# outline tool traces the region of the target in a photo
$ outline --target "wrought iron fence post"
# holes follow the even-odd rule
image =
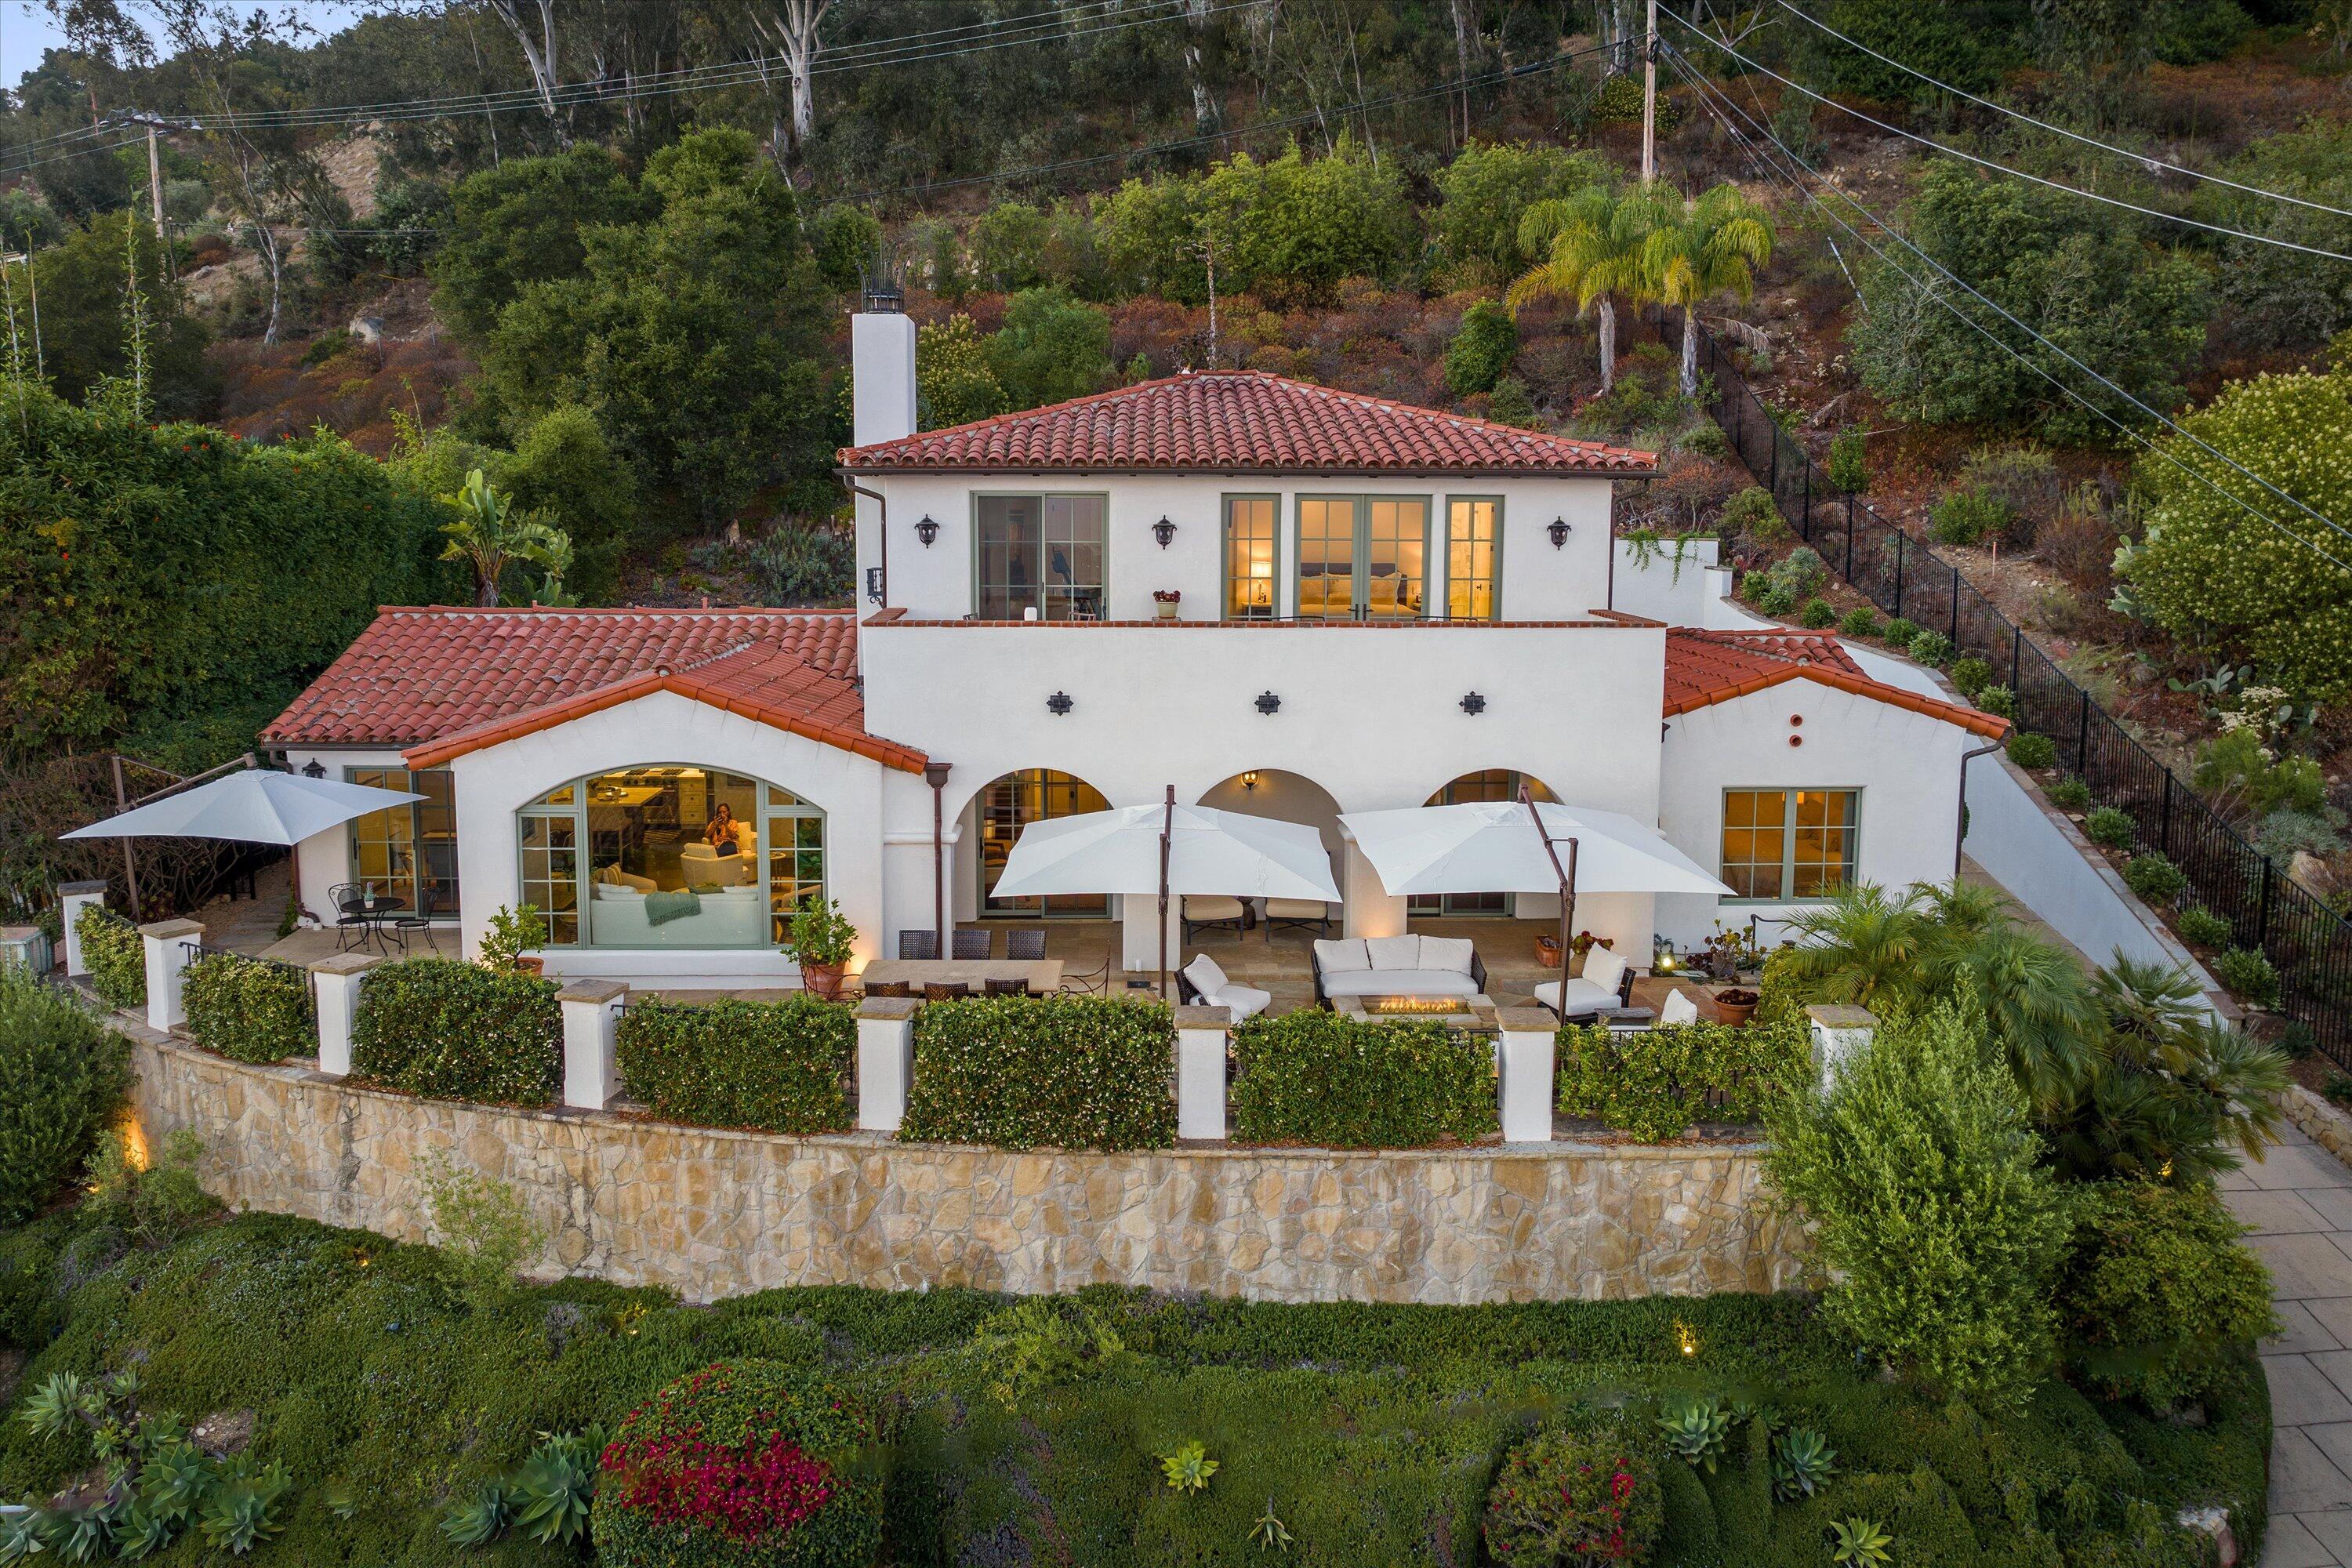
[[[1855,498],[1851,491],[1847,495],[1848,509],[1847,528],[1845,546],[1845,563],[1843,574],[1850,584],[1853,574],[1853,551],[1856,512]]]
[[[2012,648],[2011,689],[2013,699],[2020,695],[2021,659],[2021,627],[2012,622]]]
[[[2168,855],[2170,851],[2170,831],[2175,784],[2175,776],[2168,765],[2165,770],[2165,779],[2162,804],[2159,837],[2159,850]]]
[[[1904,577],[1905,552],[1907,533],[1899,528],[1896,531],[1897,542],[1894,598],[1892,615],[1898,619],[1902,616]]]
[[[1949,567],[1951,574],[1951,603],[1949,623],[1948,639],[1956,653],[1961,648],[1958,626],[1961,591],[1963,579],[1957,566]]]
[[[2269,858],[2265,855],[2261,861],[2262,868],[2253,944],[2257,950],[2266,945],[2272,902],[2273,867]]]
[[[2075,771],[2077,776],[2087,776],[2087,741],[2090,725],[2092,703],[2087,689],[2078,688],[2079,706],[2077,760]]]

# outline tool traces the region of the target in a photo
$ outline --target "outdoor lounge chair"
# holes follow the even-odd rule
[[[1286,926],[1299,929],[1311,929],[1328,933],[1333,924],[1332,906],[1321,900],[1312,900],[1268,898],[1264,907],[1269,931]]]
[[[1583,975],[1568,979],[1564,1005],[1559,980],[1538,984],[1533,991],[1538,1003],[1557,1012],[1562,1018],[1591,1017],[1604,1010],[1628,1006],[1634,974],[1626,960],[1595,944],[1587,953]]]
[[[1265,1010],[1273,1000],[1270,992],[1233,983],[1210,956],[1202,952],[1176,973],[1180,1001],[1187,1004],[1225,1007],[1231,1010],[1233,1022],[1237,1024]]]
[[[1239,899],[1223,896],[1187,895],[1182,898],[1182,941],[1191,942],[1201,931],[1218,928],[1230,929],[1238,935],[1246,928],[1247,910]]]

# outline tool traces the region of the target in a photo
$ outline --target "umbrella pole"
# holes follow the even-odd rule
[[[1175,800],[1175,793],[1172,784],[1166,789],[1163,829],[1160,841],[1160,876],[1157,907],[1159,928],[1159,989],[1161,1000],[1165,1002],[1168,991],[1168,947],[1167,930],[1170,899],[1170,870],[1172,834],[1172,816]]]
[[[1560,959],[1559,1015],[1564,1019],[1572,953],[1572,933],[1575,894],[1575,877],[1579,841],[1574,836],[1568,838],[1569,860],[1564,868],[1527,785],[1522,782],[1519,792],[1519,801],[1527,806],[1558,877],[1561,904],[1559,947]]]

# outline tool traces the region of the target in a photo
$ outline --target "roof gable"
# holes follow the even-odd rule
[[[1795,679],[1809,680],[1923,714],[1997,740],[2009,732],[2011,721],[1969,707],[1927,697],[1869,677],[1834,635],[1786,630],[1718,631],[1675,628],[1668,630],[1663,712],[1667,717],[1723,702]]]
[[[840,451],[841,465],[858,472],[1167,470],[1275,473],[1374,472],[1560,475],[1646,475],[1657,466],[1654,453],[1534,432],[1254,371],[1189,372],[1048,406]]]

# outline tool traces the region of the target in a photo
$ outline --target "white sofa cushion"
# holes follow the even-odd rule
[[[1467,973],[1452,971],[1408,970],[1368,970],[1325,976],[1324,991],[1327,997],[1390,996],[1468,997],[1477,994],[1475,984]]]
[[[1422,938],[1416,934],[1407,934],[1367,939],[1365,943],[1371,969],[1378,971],[1417,970],[1423,968]]]
[[[1227,984],[1227,976],[1207,953],[1199,953],[1185,966],[1183,972],[1196,989],[1204,996],[1215,996]]]
[[[1229,983],[1216,995],[1213,1005],[1224,1006],[1232,1012],[1232,1022],[1238,1024],[1264,1011],[1271,1003],[1272,994],[1265,990]]]
[[[599,901],[614,901],[629,900],[642,900],[646,890],[633,886],[599,879],[593,886],[593,898]]]
[[[1700,1016],[1696,1002],[1686,991],[1677,988],[1672,992],[1662,1005],[1658,1014],[1657,1022],[1662,1025],[1689,1024],[1697,1021]]]
[[[1613,997],[1618,991],[1630,965],[1625,959],[1596,944],[1587,952],[1581,978],[1611,993]]]
[[[1327,939],[1315,941],[1313,949],[1321,971],[1327,977],[1333,974],[1368,970],[1371,966],[1365,942],[1361,939]]]
[[[1568,989],[1565,1006],[1560,1004],[1560,983],[1556,981],[1539,984],[1534,987],[1534,995],[1539,1004],[1553,1007],[1564,1016],[1590,1014],[1619,1005],[1614,988],[1603,988],[1584,978],[1571,978],[1567,982]]]
[[[1475,949],[1475,941],[1465,938],[1443,938],[1423,935],[1421,939],[1420,968],[1435,971],[1457,971],[1466,975],[1470,973]]]

